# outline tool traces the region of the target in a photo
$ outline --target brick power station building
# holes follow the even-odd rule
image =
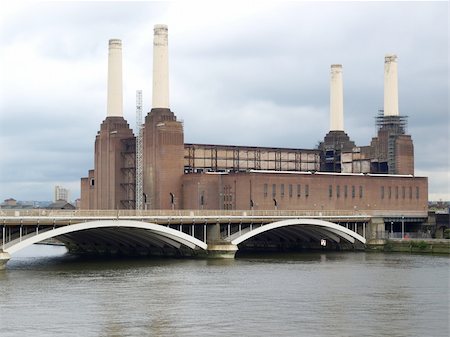
[[[196,209],[219,210],[315,210],[416,211],[427,212],[428,186],[427,177],[414,177],[414,155],[412,137],[406,134],[406,117],[399,114],[398,107],[397,61],[395,54],[385,57],[384,108],[376,118],[377,133],[368,146],[357,146],[343,130],[343,98],[342,65],[331,65],[330,116],[330,130],[316,149],[299,149],[200,144],[189,144],[184,142],[183,125],[169,107],[168,38],[167,26],[157,24],[154,31],[153,84],[152,110],[146,115],[142,131],[142,185],[137,189],[136,180],[136,149],[137,139],[123,117],[121,40],[109,40],[107,117],[101,125],[95,140],[95,165],[87,177],[81,179],[81,209]],[[143,205],[136,205],[136,190],[142,191]]]

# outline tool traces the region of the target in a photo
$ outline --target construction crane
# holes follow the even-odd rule
[[[142,210],[144,205],[143,204],[143,137],[142,114],[142,90],[137,90],[136,93],[136,190],[135,188],[136,194],[136,210]]]

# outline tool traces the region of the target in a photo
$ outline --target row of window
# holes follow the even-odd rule
[[[363,186],[361,186],[361,184],[357,190],[357,187],[358,186],[352,185],[350,189],[349,186],[345,185],[343,187],[343,191],[341,191],[341,186],[337,184],[336,189],[336,198],[340,198],[341,197],[341,193],[343,193],[343,197],[346,198],[348,197],[350,192],[351,192],[351,196],[352,198],[356,198],[356,194],[358,190],[358,194],[359,198],[363,198]],[[328,192],[329,199],[333,197],[333,185],[329,185]]]
[[[339,185],[334,186],[329,184],[328,191],[328,195],[331,199],[334,194],[336,198],[342,197],[347,198],[351,196],[351,198],[364,198],[364,189],[362,185],[357,186],[353,185],[350,186],[346,185],[341,186]],[[401,199],[406,199],[407,191],[409,199],[413,199],[413,189],[410,185],[408,189],[404,186],[394,186],[396,187],[388,186],[386,189],[385,186],[381,186],[381,199],[387,198],[390,199],[394,198],[399,199],[401,194]],[[295,185],[289,184],[287,190],[289,198],[293,197]],[[296,195],[298,199],[302,196],[302,185],[298,184],[296,186]],[[285,197],[285,184],[279,184],[279,192],[281,197]],[[305,197],[309,197],[309,185],[303,185],[303,192]],[[272,184],[272,196],[274,199],[277,195],[277,184]],[[268,197],[269,191],[269,185],[264,183],[264,197]],[[415,195],[416,199],[419,199],[419,187],[416,186],[415,191]]]
[[[394,186],[396,187],[388,186],[386,189],[385,186],[381,186],[380,195],[381,193],[381,199],[384,199],[386,196],[388,199],[392,199],[395,195],[395,199],[399,199],[400,197],[400,192],[401,194],[401,198],[406,200],[407,194],[409,199],[413,199],[413,187],[409,185],[408,189],[404,186],[398,187],[400,186]],[[415,191],[415,195],[416,199],[419,199],[420,195],[418,186],[416,186]]]
[[[302,190],[303,190],[304,196],[307,197],[309,196],[309,185],[304,185],[302,189],[302,185],[298,184],[296,186],[296,194],[297,198],[300,198],[302,194]],[[287,190],[289,198],[292,198],[294,194],[294,189],[295,185],[289,184]],[[279,192],[281,197],[285,197],[285,184],[280,184],[279,188],[281,192]],[[272,196],[274,199],[277,195],[277,186],[276,184],[272,184]],[[264,184],[264,197],[268,197],[268,191],[269,187],[268,184]]]

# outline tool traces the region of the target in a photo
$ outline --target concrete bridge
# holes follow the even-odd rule
[[[32,244],[55,238],[64,244],[70,252],[81,254],[120,255],[141,255],[174,256],[233,257],[238,250],[297,249],[312,249],[324,247],[332,249],[363,247],[367,236],[371,236],[374,215],[354,212],[282,211],[171,211],[108,211],[0,210],[0,269],[4,266],[14,253]]]

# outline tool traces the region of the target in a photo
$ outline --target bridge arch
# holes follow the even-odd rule
[[[207,244],[190,235],[174,229],[157,224],[130,220],[100,220],[98,221],[92,221],[63,226],[43,231],[37,234],[33,233],[5,244],[3,251],[6,253],[12,254],[31,245],[47,239],[58,237],[63,238],[63,242],[65,237],[69,238],[73,235],[82,231],[97,230],[104,230],[104,234],[109,234],[102,237],[103,232],[92,234],[100,240],[107,242],[109,238],[114,238],[115,241],[140,243],[144,244],[149,243],[162,246],[167,245],[177,249],[183,246],[193,250],[207,250]],[[118,233],[112,236],[114,230]],[[105,232],[109,229],[109,233]]]
[[[335,241],[337,241],[336,237],[342,238],[353,244],[356,240],[364,244],[366,243],[366,239],[355,232],[337,224],[328,221],[317,219],[290,219],[286,220],[282,220],[267,224],[247,232],[240,236],[231,240],[231,244],[236,245],[236,246],[251,238],[261,234],[278,228],[282,228],[290,226],[294,226],[311,227],[315,228],[318,233],[318,237],[323,234],[324,234]]]

